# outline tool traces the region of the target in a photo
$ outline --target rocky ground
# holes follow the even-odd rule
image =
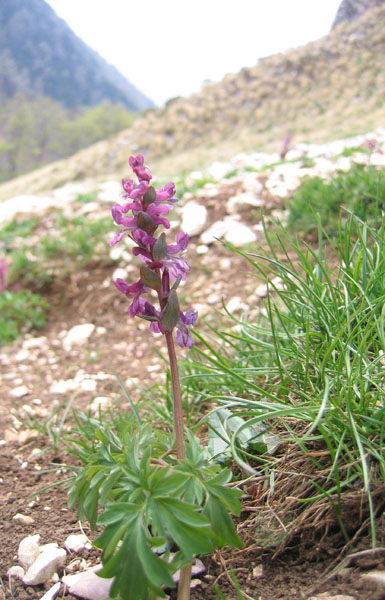
[[[39,490],[66,477],[62,464],[72,464],[60,441],[61,418],[70,406],[95,412],[100,407],[119,405],[121,410],[127,409],[111,369],[117,371],[134,399],[138,394],[137,386],[164,380],[163,366],[160,356],[163,351],[163,338],[150,334],[146,323],[128,319],[126,299],[113,287],[112,280],[118,276],[134,281],[136,268],[129,257],[128,248],[110,250],[120,262],[112,267],[95,263],[90,269],[59,278],[44,294],[51,307],[47,326],[36,334],[29,334],[0,349],[0,476],[0,578],[0,598],[46,600],[64,596],[74,597],[72,585],[63,575],[82,573],[98,563],[98,554],[83,538],[80,550],[71,535],[91,535],[87,525],[78,521],[76,512],[68,510],[66,492],[62,486]],[[274,162],[277,157],[259,154],[236,157],[232,163],[212,165],[209,175],[221,182],[204,186],[193,197],[187,194],[175,220],[192,238],[187,252],[192,271],[181,296],[187,308],[194,307],[200,313],[201,321],[218,319],[215,309],[221,309],[222,299],[231,312],[258,305],[265,294],[265,288],[249,276],[247,262],[217,242],[214,238],[223,238],[236,246],[264,245],[259,209],[262,205],[268,218],[285,219],[285,200],[306,176],[318,174],[325,176],[337,170],[347,170],[354,161],[369,161],[373,164],[384,165],[385,130],[379,130],[374,134],[346,142],[336,142],[323,147],[300,147],[291,151],[285,163],[258,173],[249,170]],[[237,526],[246,544],[241,551],[226,550],[203,559],[204,571],[198,574],[193,598],[217,598],[212,585],[218,583],[228,600],[236,597],[230,574],[233,568],[241,585],[244,597],[264,600],[309,598],[341,600],[385,599],[385,555],[383,547],[371,552],[369,541],[362,537],[354,548],[360,554],[341,564],[336,538],[332,536],[307,556],[298,545],[277,558],[254,542],[248,520],[258,501],[245,497],[245,511]],[[73,213],[105,211],[118,199],[119,185],[106,181],[99,189],[98,198],[94,206],[74,204],[75,194],[88,191],[82,184],[72,184],[56,190],[44,198],[26,196],[11,199],[0,205],[0,222],[5,222],[17,214],[40,213],[43,225],[54,205]],[[42,545],[55,543],[51,566],[36,579],[27,571],[28,561],[19,542],[30,536],[41,536],[24,541],[35,559],[43,555]],[[346,146],[355,147],[373,140],[375,151],[370,156],[361,153],[338,157]],[[95,592],[91,583],[85,583],[86,590],[75,591],[79,597],[102,600],[100,585]],[[385,526],[379,522],[379,546],[385,546]],[[336,576],[328,579],[324,574],[339,565]],[[235,167],[239,170],[235,176],[225,178]],[[26,427],[28,421],[39,424],[34,428]],[[195,173],[190,175],[192,181],[203,175]]]

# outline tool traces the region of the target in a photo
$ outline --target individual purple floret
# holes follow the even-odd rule
[[[156,236],[159,225],[169,230],[170,224],[166,217],[177,201],[175,185],[170,183],[160,190],[156,190],[149,184],[152,178],[151,172],[144,164],[143,155],[129,158],[129,164],[140,182],[136,186],[133,180],[122,180],[122,185],[125,193],[121,195],[124,200],[131,200],[122,205],[116,203],[112,209],[112,216],[116,224],[122,227],[109,243],[112,246],[119,242],[126,233],[136,244],[132,251],[135,256],[139,256],[144,263],[140,270],[141,279],[130,285],[120,278],[115,281],[116,288],[132,300],[127,313],[132,317],[137,316],[150,322],[150,330],[156,333],[171,333],[177,327],[176,341],[182,347],[191,348],[194,344],[189,327],[195,324],[197,313],[189,309],[185,314],[180,311],[176,290],[181,280],[185,280],[190,267],[187,261],[181,256],[187,248],[189,236],[183,232],[178,232],[175,244],[167,244],[165,233]],[[145,300],[142,295],[154,289],[158,296],[160,310],[156,309],[149,301]],[[169,282],[173,282],[172,288]]]
[[[177,326],[176,341],[181,347],[185,347],[192,348],[194,344],[189,327],[195,324],[197,318],[197,314],[194,310],[189,310],[184,314],[180,311],[180,317]]]

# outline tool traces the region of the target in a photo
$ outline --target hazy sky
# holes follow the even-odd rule
[[[157,104],[161,105],[171,97],[188,95],[199,91],[205,80],[220,81],[226,73],[236,73],[244,66],[253,66],[259,58],[287,50],[324,36],[328,33],[341,0],[108,0],[46,0],[60,17],[64,19],[75,33],[109,62],[118,68],[127,79]]]

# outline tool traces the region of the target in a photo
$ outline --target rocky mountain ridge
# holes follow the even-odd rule
[[[149,99],[113,67],[75,35],[65,22],[57,16],[53,9],[43,0],[7,0],[0,3],[0,101],[4,101],[18,93],[22,93],[29,97],[41,95],[50,97],[68,108],[97,105],[105,101],[122,104],[132,111],[140,111],[153,106],[153,102]]]
[[[380,6],[384,4],[384,0],[342,0],[342,1],[338,8],[337,13],[332,25],[332,29],[333,29],[342,23],[349,23],[355,21],[361,17],[366,11]]]

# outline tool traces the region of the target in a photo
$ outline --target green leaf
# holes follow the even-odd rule
[[[102,550],[102,557],[103,563],[107,561],[113,556],[116,549],[119,543],[129,529],[132,529],[132,523],[120,521],[107,526],[100,536],[95,540],[94,545]]]
[[[237,436],[237,442],[244,448],[252,448],[263,453],[267,452],[272,455],[281,443],[281,441],[279,437],[268,432],[267,427],[259,423],[253,425],[249,427],[245,426],[246,422],[226,408],[221,408],[211,413],[209,417],[209,436],[208,449],[212,457],[227,456],[231,456],[231,440],[234,434],[242,427],[241,431]]]
[[[182,276],[180,275],[178,275],[171,289],[176,291],[179,286],[180,283],[182,279]]]
[[[90,524],[92,530],[94,530],[96,526],[97,512],[98,507],[99,489],[97,486],[87,491],[83,504],[84,512]]]
[[[153,248],[153,258],[156,260],[160,260],[166,257],[168,248],[167,246],[166,237],[164,233],[162,233],[157,240]]]
[[[115,502],[107,507],[105,511],[99,516],[97,523],[99,525],[108,525],[122,519],[130,521],[137,517],[141,510],[140,506],[123,502]]]
[[[161,322],[165,331],[167,332],[171,332],[177,324],[179,320],[180,314],[180,309],[177,294],[175,290],[170,290],[167,303],[162,313]]]
[[[141,279],[145,285],[152,289],[160,291],[161,287],[161,280],[159,276],[151,269],[145,266],[140,266],[140,273]]]
[[[204,513],[210,520],[212,529],[215,533],[218,545],[221,547],[227,545],[238,548],[242,547],[242,542],[235,530],[234,524],[228,512],[223,504],[217,498],[210,496],[205,506]]]
[[[227,510],[236,515],[239,516],[241,510],[241,506],[240,499],[243,493],[237,488],[231,488],[218,485],[213,485],[209,483],[207,486],[210,496],[214,496],[224,505]]]
[[[196,554],[204,554],[212,552],[215,548],[215,539],[209,523],[206,518],[196,511],[197,507],[189,505],[177,500],[165,498],[157,501],[158,519],[164,524],[173,539],[182,551],[186,558],[190,559]],[[180,504],[184,504],[182,509]]]
[[[152,583],[153,585],[158,586],[174,587],[173,579],[171,575],[173,570],[171,566],[166,562],[158,557],[151,549],[148,544],[148,539],[144,531],[143,526],[137,526],[137,533],[136,546],[139,558],[143,568],[148,578]]]
[[[99,502],[100,506],[105,506],[113,489],[123,474],[120,467],[115,467],[105,481],[100,487],[100,497]]]

